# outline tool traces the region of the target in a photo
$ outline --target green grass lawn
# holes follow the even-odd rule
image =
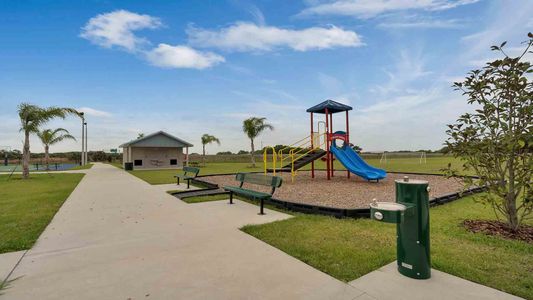
[[[368,163],[377,167],[386,169],[387,171],[404,172],[437,173],[442,173],[440,169],[445,168],[450,162],[455,167],[460,168],[460,161],[451,157],[443,156],[437,157],[427,157],[427,163],[420,163],[418,158],[395,158],[389,159],[387,163],[380,164],[378,159],[371,159],[367,160]],[[242,172],[246,172],[263,171],[263,163],[259,162],[256,168],[252,168],[249,163],[207,163],[206,167],[201,167],[199,175],[207,175],[231,173]],[[130,173],[151,184],[165,184],[175,182],[174,175],[182,170],[172,169],[167,170],[138,170],[130,171]],[[317,161],[315,167],[318,169],[325,169],[325,163],[321,161]],[[346,170],[337,160],[335,163],[335,169],[342,170]],[[307,165],[303,170],[309,170],[311,165]],[[272,166],[269,163],[268,167]]]
[[[123,169],[123,165],[122,162],[115,162],[107,163],[106,161],[106,164],[109,164],[118,168]]]
[[[386,163],[380,163],[380,160],[376,158],[364,159],[367,163],[375,167],[383,169],[390,172],[404,172],[427,173],[433,173],[438,174],[442,173],[441,169],[446,168],[450,162],[454,168],[461,169],[461,160],[448,156],[438,156],[436,157],[428,157],[425,163],[420,163],[419,158],[389,158]],[[319,159],[315,164],[315,168],[325,169],[325,163]],[[336,170],[345,170],[341,163],[335,160],[334,166]],[[310,165],[306,165],[302,170],[310,170]]]
[[[29,249],[49,223],[55,214],[83,177],[84,174],[56,174],[51,175],[45,174],[34,174],[27,180],[22,180],[19,175],[15,175],[9,181],[6,176],[0,176],[0,253]]]
[[[245,172],[262,171],[261,167],[252,168],[249,163],[208,163],[205,167],[201,167],[199,175],[206,175],[219,174],[230,173]],[[128,171],[132,174],[143,180],[151,184],[162,184],[173,183],[177,180],[173,176],[182,171],[177,169],[170,169],[166,170],[138,170]],[[261,165],[257,164],[259,166]]]
[[[366,219],[338,219],[331,217],[313,215],[295,214],[295,218],[262,225],[245,226],[242,230],[272,245],[314,267],[346,282],[353,280],[396,259],[395,226]],[[490,208],[474,202],[471,196],[448,204],[431,209],[431,247],[433,268],[522,297],[533,299],[533,246],[524,242],[506,240],[502,238],[470,233],[462,227],[461,222],[465,219],[494,219],[493,212]]]
[[[82,165],[74,167],[68,170],[80,170],[91,169],[93,165],[92,163],[88,163],[88,164],[81,166]]]

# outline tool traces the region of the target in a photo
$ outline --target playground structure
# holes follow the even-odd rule
[[[352,173],[365,179],[378,181],[386,177],[386,171],[369,166],[351,147],[349,135],[349,111],[353,109],[352,107],[332,100],[327,100],[308,109],[307,112],[310,113],[310,135],[286,147],[277,150],[273,147],[265,147],[263,155],[264,169],[264,173],[271,172],[276,176],[276,172],[290,172],[293,181],[298,170],[309,164],[311,165],[311,177],[315,178],[315,160],[325,158],[327,181],[335,176],[334,164],[333,164],[335,157],[347,170],[346,175],[349,179]],[[345,131],[333,131],[333,114],[343,112],[346,114],[346,127]],[[318,121],[315,132],[315,114],[323,114],[325,117],[325,121]],[[269,152],[271,152],[270,161],[271,166],[269,169]],[[342,141],[342,145],[338,146],[336,141]]]

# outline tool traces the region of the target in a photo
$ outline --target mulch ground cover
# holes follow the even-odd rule
[[[388,174],[386,179],[376,182],[369,182],[352,174],[351,178],[346,178],[346,171],[337,171],[334,178],[327,180],[325,172],[317,171],[314,180],[307,171],[300,171],[293,183],[289,173],[282,174],[284,181],[282,186],[274,193],[274,198],[299,203],[309,204],[328,207],[352,209],[350,208],[368,208],[374,197],[379,201],[395,201],[395,180],[403,179],[404,175],[412,179],[416,179],[427,180],[431,188],[430,197],[436,197],[451,193],[460,191],[463,187],[462,183],[454,179],[448,179],[442,176],[428,175],[399,174],[393,173]],[[238,185],[234,175],[203,176],[201,179],[221,186],[230,185]],[[245,183],[245,188],[249,188],[264,192],[270,192],[270,188],[261,186],[252,186]]]
[[[489,235],[498,236],[509,239],[518,240],[524,241],[529,243],[533,243],[533,226],[523,225],[514,231],[508,227],[506,223],[498,221],[488,220],[466,220],[462,223],[468,230],[474,233],[483,233]]]

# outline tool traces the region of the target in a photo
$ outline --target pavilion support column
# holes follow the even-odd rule
[[[314,139],[313,116],[313,112],[311,112],[310,115],[310,119],[311,137],[311,148],[314,149]],[[311,177],[314,178],[315,176],[315,164],[313,160],[311,163]]]
[[[189,164],[189,148],[187,145],[186,150],[185,164],[188,168]]]

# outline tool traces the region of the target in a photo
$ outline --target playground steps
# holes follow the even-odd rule
[[[326,154],[326,151],[319,149],[320,150],[315,150],[300,158],[294,162],[294,170],[297,170],[314,161],[322,157]],[[281,168],[277,168],[276,171],[279,172],[291,172],[291,163],[287,164]],[[267,169],[268,172],[272,172],[274,170],[270,168],[271,169]]]

